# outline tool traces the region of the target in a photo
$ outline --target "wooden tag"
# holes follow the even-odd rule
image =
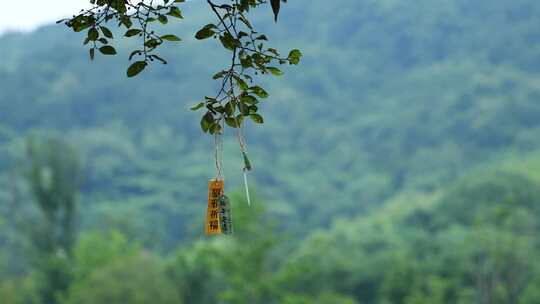
[[[219,220],[219,214],[220,210],[219,205],[219,197],[223,194],[224,190],[224,181],[213,179],[209,181],[208,188],[208,205],[206,219],[205,227],[205,231],[206,235],[220,234],[222,233],[221,226]]]

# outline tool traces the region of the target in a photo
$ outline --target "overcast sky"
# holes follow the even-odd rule
[[[78,12],[82,8],[89,6],[89,0],[5,0],[0,0],[2,3],[2,7],[0,10],[0,33],[10,30],[25,31],[31,30],[41,25],[57,21],[57,20],[67,16],[70,16]]]

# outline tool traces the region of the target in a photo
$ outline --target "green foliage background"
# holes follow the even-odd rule
[[[6,34],[0,37],[0,280],[0,303],[40,303],[41,273],[35,270],[36,248],[27,236],[39,215],[22,172],[27,162],[24,139],[30,135],[62,137],[76,148],[84,164],[77,223],[80,233],[67,269],[72,282],[68,290],[57,296],[59,303],[535,303],[540,302],[539,253],[540,184],[540,3],[532,0],[455,0],[449,1],[339,0],[330,10],[326,1],[290,1],[283,9],[277,26],[268,12],[257,12],[255,18],[269,38],[282,49],[301,48],[304,55],[302,65],[279,78],[263,80],[271,96],[263,105],[265,125],[248,124],[248,145],[254,169],[249,179],[258,198],[253,209],[246,209],[242,194],[233,199],[237,234],[232,238],[203,238],[207,180],[214,175],[211,139],[201,135],[198,116],[188,109],[214,87],[208,76],[226,60],[215,41],[198,42],[188,36],[210,17],[198,3],[186,7],[183,25],[170,29],[184,38],[181,44],[162,49],[169,65],[154,66],[136,79],[126,79],[124,58],[98,58],[91,64],[78,36],[59,26],[48,26],[28,34]],[[242,161],[233,134],[226,132],[225,173],[227,191],[240,190]],[[127,52],[131,45],[115,45],[119,53]]]

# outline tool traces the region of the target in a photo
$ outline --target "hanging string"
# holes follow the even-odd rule
[[[242,133],[242,127],[239,121],[237,116],[234,117],[237,129],[237,137],[239,144],[240,148],[241,156],[244,162],[243,173],[244,184],[246,196],[246,201],[247,199],[248,206],[251,206],[251,201],[249,191],[249,187],[247,177],[247,171],[251,171],[251,165],[248,158],[246,148],[244,137]],[[230,83],[230,91],[228,95],[230,99],[238,103],[237,98],[234,93],[234,87],[232,77],[229,79]]]
[[[214,156],[216,168],[216,180],[221,180],[222,178],[222,174],[223,152],[223,133],[224,128],[222,127],[221,131],[215,133],[214,136]]]
[[[239,143],[241,155],[242,158],[244,163],[243,172],[243,177],[246,196],[246,201],[247,199],[248,206],[251,206],[251,201],[250,197],[248,181],[247,176],[247,172],[251,170],[251,166],[247,153],[245,141],[242,131],[242,129],[241,125],[239,125],[237,120],[237,125],[239,126],[237,130],[237,138]]]

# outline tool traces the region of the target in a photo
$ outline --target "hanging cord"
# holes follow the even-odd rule
[[[251,171],[251,165],[249,159],[247,155],[246,146],[243,134],[242,133],[242,128],[237,116],[235,116],[234,119],[236,124],[237,130],[237,137],[240,147],[241,157],[244,163],[243,172],[243,177],[246,196],[246,201],[247,199],[248,206],[251,206],[251,202],[247,177],[247,171]],[[237,98],[235,94],[234,89],[233,79],[231,76],[229,79],[230,86],[230,90],[227,94],[229,98],[237,104],[238,102]],[[234,51],[233,66],[236,56],[236,48]]]
[[[244,166],[242,170],[243,172],[243,177],[246,196],[248,206],[251,206],[251,201],[250,197],[248,181],[247,176],[247,172],[251,170],[251,164],[247,155],[246,145],[245,143],[245,139],[242,132],[242,128],[237,119],[235,117],[237,124],[238,127],[237,132],[237,138],[239,143],[241,155],[242,158],[244,163]]]
[[[214,136],[214,156],[216,168],[216,180],[221,180],[222,178],[222,174],[223,152],[223,135],[224,129],[222,126],[221,131],[215,133]]]

